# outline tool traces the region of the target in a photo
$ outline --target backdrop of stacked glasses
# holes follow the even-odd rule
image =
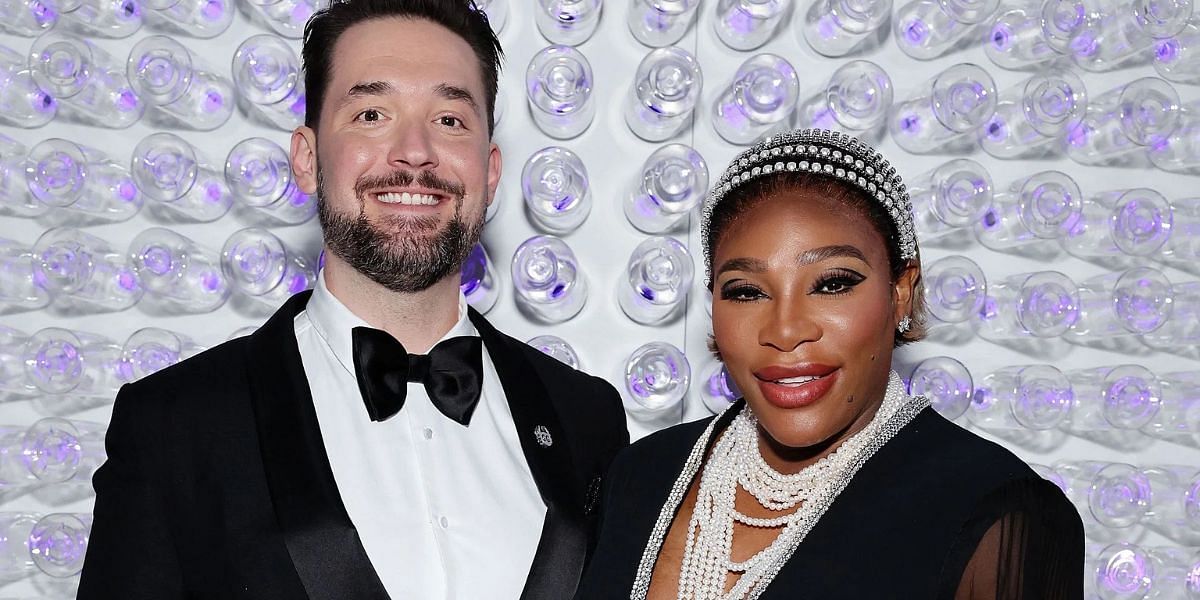
[[[506,171],[483,238],[462,273],[462,288],[471,304],[542,351],[608,379],[622,392],[634,436],[719,411],[738,395],[706,348],[711,297],[705,288],[696,209],[710,182],[736,153],[763,136],[791,126],[840,129],[879,146],[899,168],[913,194],[932,322],[931,340],[901,350],[897,370],[944,415],[1011,448],[1066,491],[1084,518],[1089,540],[1088,587],[1094,598],[1200,598],[1200,10],[1187,0],[776,0],[481,0],[508,54],[496,110]],[[315,199],[296,190],[288,164],[289,131],[304,121],[304,89],[297,52],[313,0],[0,0],[0,512],[0,596],[71,597],[87,542],[92,496],[89,477],[104,459],[104,428],[117,387],[251,330],[286,298],[313,285],[321,261]]]

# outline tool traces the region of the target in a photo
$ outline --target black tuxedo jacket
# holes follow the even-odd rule
[[[97,494],[93,527],[78,594],[80,600],[252,599],[257,600],[380,600],[389,599],[345,510],[328,461],[294,333],[293,318],[307,305],[308,292],[293,297],[255,334],[229,342],[123,388],[118,395],[106,439],[108,460],[93,478]],[[615,390],[603,380],[579,372],[498,331],[473,309],[469,316],[481,336],[503,385],[525,457],[547,510],[540,541],[521,598],[556,600],[571,598],[594,540],[595,509],[601,480],[617,450],[629,443],[623,411]],[[539,443],[533,431],[549,430],[551,444]]]

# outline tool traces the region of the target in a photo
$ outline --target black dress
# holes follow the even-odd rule
[[[1084,532],[1079,515],[1057,487],[1041,478],[1007,449],[969,433],[927,408],[920,412],[864,464],[760,596],[764,600],[803,599],[953,599],[964,577],[974,581],[972,598],[1023,599],[1075,599],[1083,597]],[[658,431],[622,451],[614,461],[603,500],[600,535],[575,600],[611,600],[629,598],[639,563],[657,518],[690,452],[708,424],[708,419]],[[709,443],[709,448],[741,408],[737,405],[723,415]]]

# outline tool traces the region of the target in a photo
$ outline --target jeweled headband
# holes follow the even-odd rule
[[[708,195],[702,209],[701,231],[706,263],[706,271],[711,279],[712,258],[709,238],[712,214],[716,206],[731,192],[757,178],[780,172],[807,172],[837,178],[862,190],[886,209],[895,226],[901,260],[908,260],[917,257],[917,245],[911,201],[904,184],[892,165],[871,147],[846,134],[822,129],[805,129],[778,134],[762,141],[739,154],[721,176]]]

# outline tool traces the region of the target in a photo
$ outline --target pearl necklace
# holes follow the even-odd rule
[[[863,464],[920,411],[930,404],[924,397],[909,398],[898,375],[892,371],[884,401],[870,422],[829,454],[795,474],[781,474],[769,466],[759,452],[757,420],[748,407],[743,408],[717,442],[702,471],[697,502],[690,519],[679,581],[678,600],[750,600],[758,598],[812,528]],[[658,518],[639,566],[630,599],[644,600],[661,546],[678,508],[700,467],[719,418],[714,419],[697,441]],[[783,528],[771,544],[745,561],[735,562],[730,558],[735,522],[757,528]],[[753,518],[737,511],[734,502],[739,485],[757,499],[763,507],[773,511],[793,511],[773,518]],[[727,574],[740,574],[731,590],[725,592]]]

